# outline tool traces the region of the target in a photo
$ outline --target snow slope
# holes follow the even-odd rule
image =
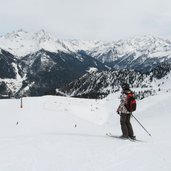
[[[143,140],[143,142],[132,142],[128,140],[121,140],[112,138],[105,136],[106,131],[117,135],[121,134],[119,122],[119,117],[115,112],[119,102],[119,93],[109,95],[106,99],[100,100],[96,100],[49,96],[29,98],[23,98],[23,108],[20,108],[20,99],[0,100],[0,106],[1,110],[0,115],[0,170],[5,171],[90,171],[114,171],[112,170],[122,171],[126,170],[131,171],[162,171],[167,171],[171,170],[171,136],[169,132],[171,128],[170,122],[171,118],[170,112],[171,110],[171,102],[170,104],[171,93],[162,93],[155,96],[148,97],[143,100],[138,102],[138,109],[134,114],[148,130],[153,135],[150,138],[133,118],[132,121],[137,138]]]

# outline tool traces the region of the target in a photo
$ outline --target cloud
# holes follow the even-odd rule
[[[42,29],[44,29],[55,34],[60,38],[64,38],[65,39],[70,38],[90,40],[94,39],[99,40],[115,40],[129,37],[137,35],[150,34],[167,37],[167,38],[171,39],[169,27],[171,23],[171,12],[169,8],[171,4],[170,0],[108,0],[43,0],[45,1],[39,0],[0,0],[1,6],[0,15],[0,19],[2,24],[0,29],[0,33],[4,33],[13,31],[13,30],[22,28],[28,31],[36,31]]]

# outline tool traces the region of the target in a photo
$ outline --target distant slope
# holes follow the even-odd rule
[[[91,51],[91,55],[102,62],[107,64],[113,68],[118,69],[136,69],[136,70],[144,72],[149,71],[156,67],[156,66],[162,62],[171,62],[171,42],[158,37],[150,36],[143,36],[141,37],[137,37],[125,40],[120,40],[116,42],[104,44]]]
[[[71,96],[79,97],[94,98],[102,98],[106,96],[111,93],[116,92],[120,90],[120,87],[123,82],[126,82],[130,84],[131,88],[138,88],[141,90],[137,92],[137,98],[142,98],[149,95],[154,95],[158,91],[164,90],[165,91],[170,91],[169,84],[171,88],[171,83],[170,85],[171,76],[170,78],[171,72],[171,65],[169,64],[162,63],[161,65],[152,70],[152,71],[145,74],[131,70],[110,71],[94,72],[88,73],[83,76],[77,80],[73,82],[72,82],[60,90],[67,94]]]
[[[21,65],[22,71],[26,71],[25,75],[26,79],[24,81],[23,86],[22,88],[24,93],[32,96],[37,95],[44,95],[45,93],[49,93],[54,90],[58,87],[64,86],[66,84],[74,80],[75,79],[77,79],[84,74],[92,67],[96,68],[100,71],[104,70],[108,70],[108,68],[103,64],[91,57],[85,54],[80,53],[74,54],[75,53],[70,54],[62,52],[54,53],[43,50],[41,50],[33,54],[29,55],[21,59],[20,64],[19,62],[20,67]]]

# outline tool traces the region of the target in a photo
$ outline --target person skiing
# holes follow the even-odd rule
[[[120,98],[121,98],[120,104],[117,110],[117,112],[120,116],[120,121],[122,134],[121,138],[125,138],[125,139],[129,138],[133,139],[137,138],[134,136],[134,134],[131,122],[130,121],[132,112],[128,110],[128,108],[126,106],[128,102],[128,94],[133,94],[133,93],[130,89],[129,84],[125,83],[121,84],[122,90]]]

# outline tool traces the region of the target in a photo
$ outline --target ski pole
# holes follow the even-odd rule
[[[144,127],[138,120],[134,115],[132,115],[134,118],[141,126],[148,134],[150,137],[151,135]]]

